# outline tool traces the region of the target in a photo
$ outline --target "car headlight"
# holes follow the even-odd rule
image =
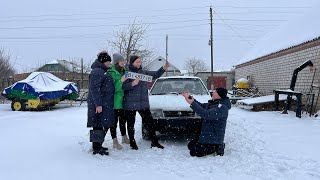
[[[154,109],[156,110],[151,110],[152,117],[155,118],[159,118],[163,117],[163,111],[160,109]]]

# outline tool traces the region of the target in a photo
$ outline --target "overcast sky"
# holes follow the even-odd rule
[[[214,1],[206,0],[199,1],[191,0],[176,1],[170,0],[155,1],[141,0],[119,0],[115,1],[99,0],[84,1],[78,0],[57,0],[53,1],[33,0],[24,1],[18,0],[7,0],[1,2],[0,13],[0,46],[10,53],[15,69],[21,72],[56,59],[84,58],[85,62],[95,59],[97,53],[102,50],[111,50],[107,43],[108,39],[112,38],[113,32],[136,19],[148,24],[148,28],[145,42],[157,55],[165,57],[165,35],[169,34],[169,61],[179,68],[183,69],[184,59],[191,57],[204,59],[210,71],[210,47],[208,43],[210,36],[209,13],[209,6],[212,5],[215,12],[214,17],[214,66],[216,70],[226,69],[230,68],[238,62],[263,35],[307,11],[315,4],[318,0],[267,0],[218,0]]]

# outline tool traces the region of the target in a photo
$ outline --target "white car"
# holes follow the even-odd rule
[[[182,90],[189,91],[194,96],[196,100],[202,103],[207,103],[211,99],[210,94],[208,90],[200,78],[196,77],[182,76],[174,76],[170,77],[162,77],[157,79],[150,90],[149,94],[150,108],[152,115],[155,120],[156,124],[156,131],[158,131],[162,134],[164,133],[166,134],[170,132],[195,132],[200,126],[201,118],[191,109],[189,104],[185,100],[181,94]],[[148,139],[148,134],[143,125],[142,126],[142,135],[144,139]]]

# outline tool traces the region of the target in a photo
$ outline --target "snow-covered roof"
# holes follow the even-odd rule
[[[72,62],[65,60],[55,60],[51,61],[45,64],[48,65],[57,65],[59,64],[63,66],[71,72],[79,72],[81,71],[81,67],[78,65]]]
[[[258,41],[253,47],[238,63],[238,65],[276,52],[295,46],[320,37],[320,20],[319,22],[320,13],[319,9],[320,7],[320,3],[316,3],[318,4],[311,9],[308,9],[308,11],[298,18],[294,18],[290,20],[286,23],[267,34]]]
[[[48,63],[45,64],[59,64],[58,60],[52,60],[54,61],[51,61]]]
[[[160,67],[164,65],[166,61],[165,58],[164,58],[160,56],[151,62],[150,63],[147,67],[147,69],[151,71],[155,71],[159,69]],[[168,71],[181,71],[176,67],[169,61],[170,67],[169,66]]]

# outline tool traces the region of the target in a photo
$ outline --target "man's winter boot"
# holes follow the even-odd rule
[[[224,154],[225,143],[221,144],[220,143],[217,147],[216,145],[216,154],[220,156],[223,156]]]
[[[113,148],[120,150],[123,148],[119,143],[116,137],[115,139],[114,137],[113,142]]]
[[[123,135],[125,136],[122,136],[122,144],[130,144],[129,137],[128,139],[127,135]]]
[[[130,145],[131,149],[136,150],[138,150],[138,147],[136,143],[135,139],[130,139]]]
[[[160,144],[159,143],[157,140],[152,140],[151,147],[151,148],[156,147],[162,149],[164,149],[164,147]]]

